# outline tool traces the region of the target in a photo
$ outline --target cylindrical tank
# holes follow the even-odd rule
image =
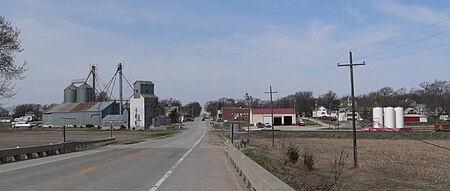
[[[64,89],[64,102],[62,103],[76,103],[77,99],[77,87],[74,85],[72,84],[70,85]]]
[[[384,126],[383,115],[383,108],[379,107],[374,107],[373,110],[373,127],[376,128],[380,128]]]
[[[90,102],[92,101],[93,93],[93,87],[87,84],[88,83],[84,83],[78,87],[77,94],[77,103],[81,103]]]
[[[384,126],[387,128],[395,128],[395,112],[393,107],[387,107],[385,108],[384,109]]]
[[[396,107],[395,109],[394,107],[395,113],[395,118],[396,124],[396,128],[403,128],[404,126],[404,109],[401,107]]]

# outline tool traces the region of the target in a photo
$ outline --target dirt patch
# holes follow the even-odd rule
[[[250,146],[243,150],[246,154],[276,176],[297,190],[447,190],[450,186],[450,151],[413,140],[362,139],[358,140],[358,153],[359,160],[358,169],[353,169],[353,154],[352,139],[345,138],[341,139],[331,138],[310,138],[291,136],[277,136],[274,149],[272,145],[272,139],[263,134],[253,133],[245,136],[250,138]],[[296,163],[291,162],[287,153],[288,147],[298,148],[300,157]],[[309,153],[313,158],[314,169],[310,171],[305,164],[305,153]],[[429,142],[450,148],[450,140],[428,140]],[[339,158],[342,158],[342,172],[336,182],[336,165]],[[228,135],[224,132],[223,136]]]

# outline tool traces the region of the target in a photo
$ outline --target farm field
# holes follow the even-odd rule
[[[53,143],[62,142],[63,139],[62,134],[62,130],[59,128],[47,129],[40,129],[24,130],[23,129],[17,130],[0,130],[0,149],[21,147],[28,146],[48,144]],[[177,133],[181,130],[174,130],[166,131],[168,130],[158,129],[160,130],[150,131],[149,130],[143,131],[138,131],[116,130],[113,131],[113,135],[116,139],[118,144],[128,144],[137,142],[142,141],[146,139],[159,137]],[[99,139],[106,138],[110,137],[110,131],[106,130],[96,130],[88,128],[69,128],[66,132],[66,141],[78,141]]]
[[[360,135],[365,138],[358,139],[358,168],[353,168],[353,149],[351,136],[344,135],[330,135],[326,136],[322,133],[288,133],[276,132],[275,147],[272,147],[271,132],[253,132],[249,134],[240,133],[235,135],[236,139],[250,138],[250,145],[241,149],[244,153],[272,173],[297,190],[448,190],[450,186],[450,150],[444,148],[450,148],[450,142],[448,138],[449,132],[437,133],[413,133],[409,136],[425,139],[427,142],[445,147],[441,148],[390,133],[386,134],[370,134]],[[299,155],[298,161],[294,163],[289,160],[288,150],[297,150]],[[312,171],[304,164],[307,156],[309,164],[313,164]],[[226,137],[229,133],[221,132],[221,136]]]

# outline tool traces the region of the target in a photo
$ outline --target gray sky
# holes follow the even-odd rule
[[[172,97],[179,99],[184,103],[198,100],[202,105],[207,101],[225,97],[242,98],[246,92],[255,97],[267,99],[266,92],[271,84],[276,92],[275,98],[299,91],[312,90],[316,96],[332,90],[340,96],[349,94],[349,80],[348,69],[336,67],[337,63],[348,63],[348,50],[353,49],[355,64],[366,60],[367,66],[356,68],[355,73],[357,94],[369,92],[386,86],[397,88],[417,87],[421,81],[449,80],[450,69],[449,65],[450,21],[445,21],[422,30],[387,41],[364,47],[359,46],[386,39],[420,28],[450,17],[449,1],[255,1],[205,1],[199,0],[179,1],[76,1],[0,0],[0,13],[22,31],[21,38],[24,51],[16,56],[17,63],[28,62],[29,66],[25,79],[17,82],[16,86],[19,92],[14,99],[3,101],[7,106],[23,103],[61,103],[63,99],[63,89],[70,84],[72,79],[81,79],[87,76],[90,64],[98,65],[100,78],[106,83],[112,76],[119,62],[124,63],[124,73],[130,81],[149,80],[155,82],[155,93],[162,99]],[[127,88],[125,98],[132,92]]]

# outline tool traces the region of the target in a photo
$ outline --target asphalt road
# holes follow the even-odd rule
[[[74,190],[114,190],[123,191],[182,190],[246,190],[242,181],[232,169],[224,154],[223,148],[205,143],[206,139],[200,142],[207,132],[206,122],[198,121],[186,124],[189,129],[176,136],[129,145],[112,145],[97,149],[80,152],[42,158],[0,165],[0,190],[48,191],[59,190],[69,191]]]

